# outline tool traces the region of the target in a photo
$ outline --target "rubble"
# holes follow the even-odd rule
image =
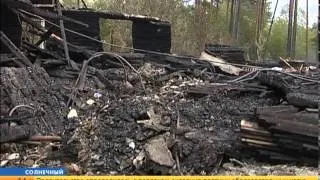
[[[145,145],[145,149],[147,157],[147,158],[160,165],[165,166],[171,167],[174,165],[174,161],[171,153],[163,136],[158,136],[160,137],[157,137],[148,141]]]

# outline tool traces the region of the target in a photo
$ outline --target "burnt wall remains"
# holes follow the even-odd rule
[[[18,16],[5,5],[3,4],[1,4],[1,21],[0,30],[4,32],[14,44],[18,47],[20,47],[21,43],[21,39],[22,29],[21,23],[19,20]],[[1,42],[0,52],[3,53],[8,53],[11,51]]]
[[[99,19],[100,19],[98,15],[93,13],[88,13],[84,11],[71,11],[65,10],[64,12],[63,10],[63,15],[82,22],[89,25],[89,27],[87,27],[70,22],[66,21],[65,20],[64,25],[66,29],[70,29],[80,33],[98,40],[101,40],[100,33],[100,28]],[[70,32],[66,30],[66,37],[68,42],[75,45],[80,46],[86,49],[94,51],[102,51],[103,49],[102,43],[95,41],[93,41],[89,39]],[[55,33],[61,37],[61,33],[59,28],[55,28]],[[59,24],[59,22],[55,20],[56,24]],[[49,23],[47,26],[50,27]]]
[[[144,22],[140,21],[133,21],[132,28],[132,35],[133,47],[137,49],[141,49],[145,50],[154,51],[165,53],[170,53],[171,45],[171,27],[170,23],[165,22],[161,22],[145,21]]]

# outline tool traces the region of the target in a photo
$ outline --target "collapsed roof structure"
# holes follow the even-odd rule
[[[85,35],[100,41],[100,34],[99,19],[101,18],[119,20],[127,20],[132,22],[132,35],[133,47],[136,49],[141,49],[162,52],[169,53],[171,48],[171,27],[169,22],[160,20],[159,18],[139,15],[132,15],[123,13],[108,11],[96,11],[88,8],[84,9],[62,9],[62,20],[65,20],[65,28],[75,30]],[[18,12],[17,11],[13,12],[7,9],[12,9],[20,10],[20,13],[26,10],[29,14],[32,13],[55,23],[59,25],[59,16],[54,13],[55,9],[54,2],[50,0],[37,2],[38,1],[32,1],[33,3],[37,3],[37,5],[23,1],[6,0],[2,1],[2,14],[11,18],[3,18],[3,30],[6,34],[10,33],[9,36],[17,36],[13,41],[17,46],[20,42],[18,37],[21,36],[21,32],[14,35],[12,29],[7,28],[21,29],[21,23],[17,22]],[[66,34],[71,44],[82,46],[88,49],[98,51],[102,51],[102,44],[79,36],[66,30]],[[45,27],[42,28],[36,25],[42,31],[46,28],[52,33],[59,35],[59,28],[53,27],[51,28],[52,24],[47,21]],[[34,24],[30,18],[25,15],[21,17],[28,23]],[[40,9],[36,7],[41,7],[46,9]]]
[[[1,0],[1,7],[1,30],[1,76],[0,141],[5,150],[2,152],[1,166],[65,166],[74,174],[219,174],[229,171],[237,171],[241,174],[248,173],[242,169],[252,169],[249,163],[255,164],[262,161],[300,164],[309,166],[311,172],[317,172],[313,167],[317,164],[318,148],[318,131],[320,92],[320,72],[318,68],[301,62],[289,62],[285,60],[270,62],[246,62],[241,49],[222,45],[208,44],[200,58],[170,54],[171,44],[171,27],[169,22],[152,17],[106,11],[102,12],[86,8],[74,10],[58,9],[61,4],[51,1]],[[99,18],[126,20],[133,21],[132,30],[133,47],[126,47],[134,52],[126,53],[103,52],[99,26]],[[37,37],[34,41],[23,33],[26,29]],[[9,145],[13,143],[17,145],[13,153]],[[269,174],[275,169],[270,168],[268,172],[261,172]],[[256,166],[256,174],[262,170]],[[19,156],[11,158],[12,153]],[[250,157],[255,157],[255,161],[251,161]]]

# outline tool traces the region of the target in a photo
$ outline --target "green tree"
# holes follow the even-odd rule
[[[267,44],[267,49],[269,57],[273,59],[278,59],[280,55],[280,57],[285,57],[287,54],[286,50],[287,44],[287,39],[288,17],[287,19],[288,13],[287,9],[283,9],[280,17],[275,21],[269,41]],[[296,39],[296,47],[295,49],[296,59],[305,59],[306,55],[306,37],[305,16],[305,12],[301,9],[299,9],[298,14],[298,21]],[[317,40],[316,41],[317,33],[316,28],[308,28],[308,35],[309,33],[308,41],[309,53],[308,57],[314,61],[317,58],[313,55],[316,54]]]
[[[164,20],[171,22],[172,30],[172,53],[198,56],[204,48],[205,43],[214,43],[227,44],[241,47],[246,50],[248,59],[268,58],[277,59],[279,56],[286,57],[287,22],[288,10],[284,8],[281,16],[275,20],[269,39],[267,36],[270,24],[271,14],[270,2],[266,3],[262,33],[260,37],[256,42],[256,1],[248,0],[241,0],[239,39],[236,41],[232,39],[229,30],[229,24],[230,8],[228,5],[229,0],[210,0],[212,1],[197,0],[197,4],[193,4],[184,0],[162,0],[158,1],[154,0],[96,0],[92,1],[88,1],[90,7],[99,10],[103,10],[118,11],[131,14],[138,14],[158,17]],[[132,25],[130,21],[101,20],[101,35],[102,39],[108,42],[122,46],[132,47],[131,32]],[[297,40],[296,54],[298,59],[305,57],[305,50],[306,44],[305,40],[304,13],[300,8],[298,15]],[[309,29],[309,48],[310,55],[315,51],[317,43],[317,37],[316,39],[317,29]],[[77,0],[63,0],[65,7],[75,7]],[[109,46],[105,46],[105,50],[120,51],[125,51],[125,49],[117,48],[113,48]]]

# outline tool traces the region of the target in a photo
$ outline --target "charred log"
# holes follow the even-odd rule
[[[293,105],[298,107],[307,108],[318,108],[319,106],[320,100],[320,96],[315,94],[311,94],[297,93],[288,93],[286,97],[288,102]]]
[[[255,121],[249,121],[243,120],[241,123],[241,140],[247,147],[257,152],[260,157],[267,157],[269,160],[287,162],[299,162],[308,163],[314,165],[317,163],[316,159],[318,152],[317,138],[318,136],[318,114],[304,111],[299,112],[298,109],[291,106],[276,106],[270,107],[257,108],[255,112]],[[295,155],[299,152],[299,156]]]

